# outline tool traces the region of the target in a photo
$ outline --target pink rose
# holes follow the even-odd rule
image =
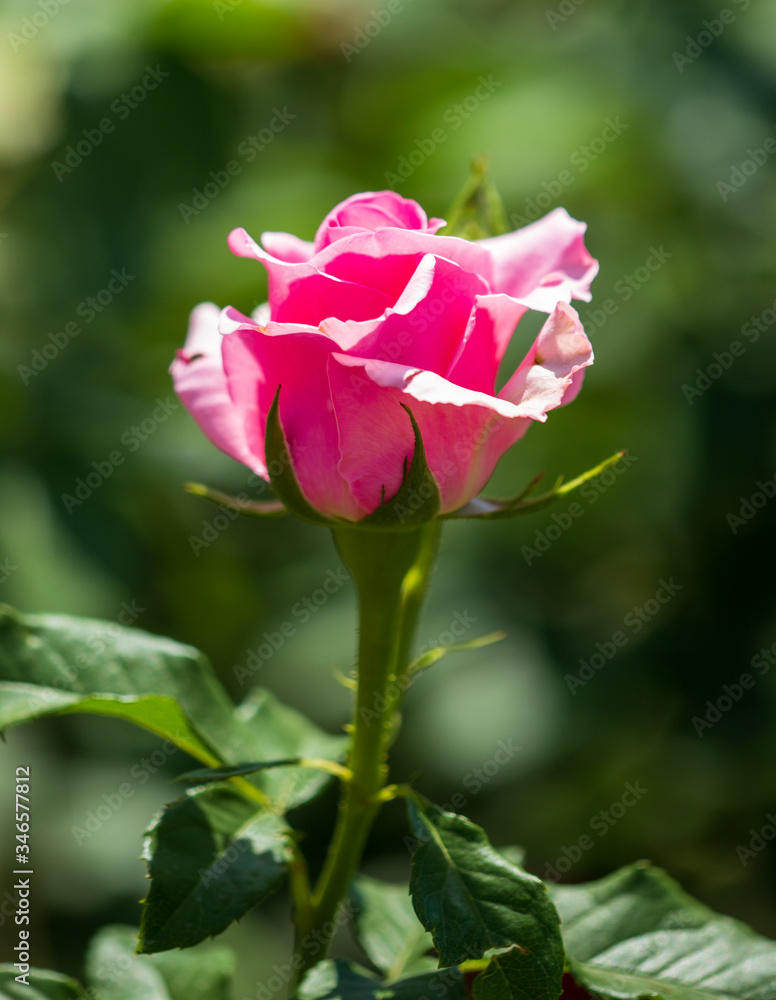
[[[585,367],[593,362],[592,349],[570,299],[590,300],[590,284],[599,267],[584,247],[584,226],[559,209],[519,231],[475,242],[436,234],[443,220],[429,220],[417,203],[389,191],[355,195],[336,207],[323,221],[312,244],[286,233],[264,233],[261,247],[241,228],[230,234],[229,245],[235,254],[259,259],[269,274],[269,302],[250,317],[205,302],[193,311],[186,344],[171,367],[177,393],[207,436],[224,451],[266,479],[265,434],[268,414],[279,386],[279,417],[296,478],[309,504],[327,516],[358,522],[397,492],[414,450],[413,428],[403,403],[417,420],[429,466],[441,494],[441,513],[455,511],[477,495],[490,477],[500,456],[525,433],[531,421],[545,421],[548,411],[571,401],[580,390]],[[517,323],[529,308],[550,314],[523,361],[497,394],[495,384],[499,366]]]

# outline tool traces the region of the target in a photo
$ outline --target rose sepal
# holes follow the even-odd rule
[[[267,419],[265,437],[266,463],[272,489],[287,510],[301,520],[317,525],[330,527],[350,523],[343,520],[326,517],[312,506],[304,494],[294,472],[290,458],[291,453],[281,424],[279,412],[279,401],[281,386],[278,386]]]
[[[625,454],[625,450],[621,450],[591,469],[564,484],[561,476],[550,491],[535,497],[529,496],[537,487],[544,474],[537,475],[516,497],[504,500],[479,496],[454,512],[441,515],[443,519],[465,519],[499,520],[531,513],[553,503],[610,468],[620,461]]]
[[[183,490],[195,496],[200,496],[219,506],[224,507],[239,514],[257,518],[275,518],[284,516],[290,512],[280,500],[252,501],[245,501],[241,499],[211,488],[199,483],[188,482],[183,485]]]
[[[418,424],[410,408],[402,403],[402,407],[407,413],[411,422],[414,436],[414,450],[411,463],[405,459],[401,485],[392,498],[386,500],[384,487],[382,501],[379,507],[353,526],[374,530],[403,531],[413,530],[438,517],[441,506],[441,495],[437,484],[427,462],[426,452]]]

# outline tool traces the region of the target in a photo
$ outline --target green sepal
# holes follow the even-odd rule
[[[184,484],[183,489],[190,494],[202,497],[217,505],[239,514],[260,519],[275,518],[284,516],[289,512],[281,500],[251,501],[245,501],[198,483],[188,482]]]
[[[415,444],[412,460],[407,468],[406,458],[401,484],[397,492],[388,500],[384,496],[379,507],[365,518],[348,526],[392,531],[403,530],[413,530],[438,517],[441,505],[441,497],[438,486],[428,466],[425,449],[417,422],[410,408],[404,404],[400,404],[407,413],[412,425]]]
[[[408,667],[407,672],[410,677],[428,669],[445,656],[450,654],[476,650],[493,644],[502,640],[506,637],[506,632],[498,631],[493,633],[470,640],[443,646],[434,647],[423,654]]]
[[[261,809],[227,785],[191,789],[159,814],[146,832],[142,856],[147,861],[151,886],[146,899],[139,934],[138,952],[147,953],[189,947],[219,933],[278,888],[283,880],[293,855],[290,830],[279,816]]]
[[[407,800],[411,827],[418,841],[412,861],[410,891],[419,920],[432,935],[441,967],[489,958],[487,969],[475,994],[478,1000],[558,1000],[565,961],[558,914],[543,883],[507,860],[492,847],[484,831],[463,816],[440,809],[412,791]]]
[[[461,508],[448,514],[440,515],[445,519],[458,519],[462,518],[488,520],[496,520],[510,518],[534,512],[555,502],[616,464],[625,455],[625,451],[621,450],[595,467],[565,483],[560,476],[552,490],[534,497],[529,496],[536,488],[542,476],[535,477],[520,494],[512,498],[504,500],[482,497],[477,497]]]
[[[472,240],[499,235],[508,232],[508,221],[502,201],[494,184],[490,178],[486,161],[481,156],[471,160],[470,177],[448,211],[448,221],[446,227],[440,231],[440,235],[457,237]]]
[[[280,420],[279,411],[279,399],[281,387],[279,385],[268,414],[265,435],[266,462],[273,491],[287,510],[303,521],[317,525],[331,526],[346,522],[324,516],[311,505],[304,495],[293,470],[290,458],[290,452]]]
[[[587,884],[550,886],[551,894],[561,916],[568,968],[579,985],[601,1000],[639,1000],[658,997],[662,1000],[776,1000],[776,942],[763,938],[739,921],[718,914],[688,895],[670,876],[645,861],[619,870],[601,880]]]

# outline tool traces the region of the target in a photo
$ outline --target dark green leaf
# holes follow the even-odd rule
[[[55,615],[25,616],[3,605],[0,612],[0,729],[46,715],[81,712],[121,717],[166,738],[208,764],[221,762],[213,747],[223,742],[232,726],[232,705],[204,657],[193,648],[134,629],[124,628],[115,623]]]
[[[413,857],[410,888],[417,915],[431,933],[443,967],[485,957],[488,952],[516,947],[505,956],[494,958],[477,995],[484,1000],[506,997],[523,1000],[555,1000],[560,994],[564,960],[558,915],[542,881],[522,871],[493,849],[483,830],[464,817],[444,811],[414,795],[408,801],[411,826],[419,842]]]
[[[436,968],[436,960],[423,958],[432,948],[432,939],[417,918],[406,885],[388,884],[360,875],[354,882],[351,891],[351,898],[354,905],[354,923],[356,938],[369,959],[391,981],[402,975]]]
[[[590,480],[601,474],[614,465],[624,456],[625,452],[621,451],[565,484],[560,478],[551,491],[535,497],[529,497],[542,477],[535,477],[521,493],[508,500],[491,499],[484,497],[477,497],[458,510],[441,516],[448,519],[456,519],[460,518],[496,520],[510,518],[534,512],[557,501]]]
[[[187,781],[195,783],[201,783],[220,782],[232,777],[246,776],[264,770],[281,766],[297,766],[300,762],[300,758],[258,762],[250,762],[234,765],[224,765],[220,767],[196,769],[177,776],[176,781]]]
[[[265,436],[266,461],[273,490],[288,511],[302,520],[313,524],[330,526],[339,522],[324,516],[312,506],[303,493],[294,473],[290,458],[290,454],[280,420],[279,407],[279,400],[281,389],[279,385],[268,415]]]
[[[610,1000],[638,1000],[645,997],[659,997],[663,1000],[776,1000],[776,942],[764,939],[736,920],[718,915],[685,893],[675,881],[658,869],[643,863],[622,869],[597,882],[576,886],[554,886],[551,891],[561,915],[570,970],[579,984],[598,997]]]
[[[360,967],[341,961],[327,960],[316,965],[305,977],[297,993],[298,1000],[428,1000],[433,997],[437,1000],[467,1000],[462,974],[457,968],[433,972],[407,978],[388,984],[382,983]]]
[[[225,785],[200,789],[192,789],[161,812],[147,832],[143,851],[152,881],[140,928],[140,952],[149,953],[176,947],[188,947],[222,931],[277,888],[283,880],[291,854],[289,830],[275,813],[257,810],[255,805]]]
[[[86,995],[79,983],[67,977],[43,970],[32,969],[27,976],[28,985],[16,981],[16,977],[22,973],[12,964],[0,964],[0,1000],[85,1000]]]
[[[414,416],[409,407],[401,404],[406,411],[411,422],[415,441],[414,452],[409,468],[405,468],[399,490],[389,499],[384,498],[380,506],[365,518],[358,522],[357,526],[394,531],[399,530],[412,530],[432,520],[438,516],[441,504],[441,498],[438,486],[427,464],[426,454],[419,428]]]
[[[202,497],[220,506],[239,514],[261,519],[283,517],[289,512],[280,500],[253,501],[244,500],[240,497],[234,497],[208,487],[202,484],[189,482],[184,484],[184,491]]]
[[[236,709],[204,656],[192,647],[109,622],[63,616],[26,616],[0,605],[0,730],[38,717],[75,712],[116,716],[152,731],[209,766],[300,757],[335,759],[343,753],[347,739],[324,733],[298,713],[280,704],[266,692],[256,688],[241,706]],[[257,778],[252,782],[290,808],[314,796],[331,777],[320,770],[305,768]]]
[[[235,962],[232,950],[221,947],[208,947],[192,950],[167,952],[159,955],[136,955],[137,932],[134,928],[122,925],[111,925],[100,930],[90,943],[86,961],[87,980],[96,994],[96,1000],[229,1000]]]
[[[349,740],[344,736],[334,736],[321,730],[301,714],[277,701],[267,690],[255,688],[235,712],[235,721],[238,725],[239,748],[230,747],[230,760],[242,761],[259,760],[267,761],[298,758],[318,758],[336,760],[344,755]],[[331,779],[330,775],[316,768],[295,767],[266,770],[258,773],[254,781],[283,811],[287,811],[307,801],[319,792]]]

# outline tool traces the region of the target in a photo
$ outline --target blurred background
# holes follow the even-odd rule
[[[186,479],[256,496],[256,481],[208,443],[173,397],[167,367],[184,340],[189,309],[203,299],[250,312],[267,295],[263,269],[227,252],[229,230],[288,230],[309,239],[330,207],[354,192],[392,187],[441,217],[466,179],[471,155],[487,156],[514,229],[560,204],[589,224],[587,246],[602,264],[591,304],[577,303],[598,357],[579,400],[534,429],[499,465],[492,492],[514,493],[536,473],[576,475],[622,447],[629,453],[619,472],[576,497],[582,514],[571,519],[566,501],[526,520],[449,526],[418,643],[431,646],[463,620],[468,638],[505,627],[504,643],[440,662],[409,695],[393,773],[467,814],[486,827],[495,844],[524,844],[530,871],[582,881],[644,856],[667,868],[698,898],[776,936],[776,842],[743,854],[776,811],[776,616],[773,581],[776,493],[776,154],[776,6],[732,0],[722,21],[719,2],[560,0],[549,5],[498,0],[111,0],[4,0],[0,25],[0,600],[28,611],[62,612],[123,621],[191,643],[206,651],[237,701],[257,682],[336,732],[347,719],[350,702],[331,671],[352,666],[354,600],[344,584],[320,608],[310,596],[340,567],[328,533],[293,521],[214,523],[216,508],[181,491]],[[69,718],[14,730],[0,749],[0,802],[9,803],[13,768],[30,763],[34,774],[35,964],[78,974],[87,938],[106,921],[137,922],[145,886],[139,839],[151,815],[178,792],[168,781],[191,763],[162,754],[154,737],[105,720]],[[247,997],[274,962],[286,961],[283,895],[224,935],[240,952],[240,983]],[[402,808],[386,808],[364,863],[371,873],[405,879],[409,862]],[[312,865],[318,865],[336,805],[331,791],[299,815]],[[296,633],[241,685],[234,672],[288,620]],[[105,822],[89,818],[127,780],[133,791]],[[8,929],[9,863],[0,870],[0,922]],[[514,340],[521,355],[539,325],[528,316]],[[749,671],[755,682],[735,703],[724,692]],[[13,935],[1,933],[0,960],[9,960]],[[11,842],[10,811],[3,805],[2,838]]]

